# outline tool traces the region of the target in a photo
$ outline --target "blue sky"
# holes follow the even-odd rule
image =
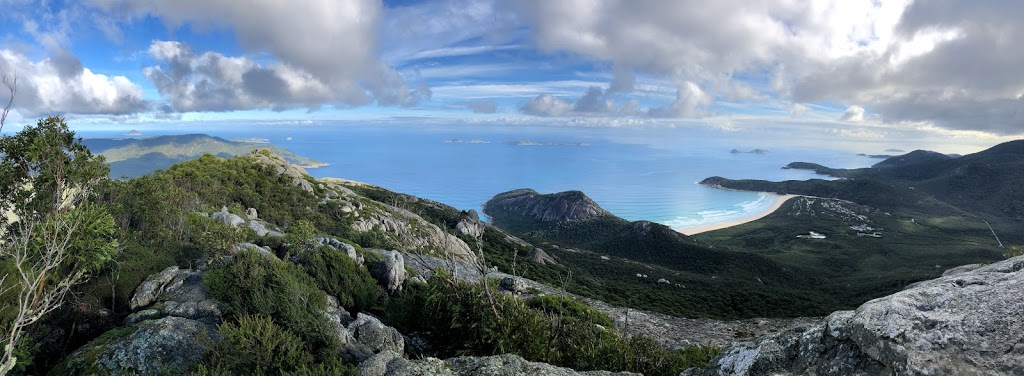
[[[19,76],[19,88],[10,122],[18,123],[54,113],[90,123],[153,123],[201,120],[344,120],[410,118],[473,123],[635,127],[704,124],[739,132],[751,123],[817,129],[841,139],[953,138],[991,142],[1016,138],[1024,131],[1024,50],[1023,5],[1017,1],[945,2],[823,0],[800,2],[787,1],[535,0],[344,1],[212,0],[0,0],[4,10],[0,27],[0,73]]]

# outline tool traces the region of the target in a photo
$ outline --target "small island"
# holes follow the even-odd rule
[[[137,130],[131,130],[125,134],[126,136],[135,137],[142,136],[143,134],[143,133]]]

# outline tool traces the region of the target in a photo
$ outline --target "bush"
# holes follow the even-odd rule
[[[351,368],[343,366],[336,358],[329,358],[326,363],[315,364],[313,356],[306,351],[305,344],[300,337],[274,323],[268,316],[241,316],[237,322],[222,324],[218,330],[223,340],[213,348],[209,357],[195,374],[234,374],[253,373],[258,375],[305,374],[325,374],[342,375],[355,374]]]
[[[314,250],[303,253],[299,256],[299,263],[309,276],[314,280],[321,290],[337,298],[340,305],[352,313],[368,310],[373,307],[379,295],[377,284],[366,268],[350,258],[345,254],[331,247],[321,246]]]
[[[208,252],[209,258],[209,262],[213,262],[221,257],[230,253],[233,247],[237,244],[255,236],[251,229],[247,228],[233,227],[211,218],[201,216],[197,214],[191,213],[188,219],[189,226],[192,237],[192,242],[201,250]]]
[[[306,351],[319,355],[321,359],[330,358],[340,347],[331,324],[322,314],[326,307],[327,294],[317,288],[317,282],[294,265],[270,256],[265,256],[252,251],[244,251],[236,254],[232,263],[208,271],[204,277],[204,282],[213,298],[224,302],[227,307],[226,313],[228,317],[243,317],[247,315],[261,315],[273,318],[274,322],[300,337],[306,345]]]
[[[686,368],[702,366],[717,354],[714,348],[700,347],[671,352],[648,337],[639,335],[628,338],[613,328],[608,317],[583,304],[564,297],[535,298],[525,303],[515,298],[492,291],[490,298],[480,285],[453,281],[442,276],[435,276],[425,285],[414,285],[392,300],[387,312],[388,321],[405,333],[420,332],[431,344],[435,352],[432,356],[481,355],[515,353],[531,361],[537,361],[580,370],[603,370],[641,372],[647,375],[677,375]]]
[[[531,297],[525,302],[530,308],[544,312],[550,315],[563,316],[580,320],[607,327],[612,327],[613,323],[607,315],[586,304],[565,296],[553,295]]]

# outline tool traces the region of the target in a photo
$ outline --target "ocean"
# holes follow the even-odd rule
[[[164,127],[139,128],[144,137],[165,134],[204,133],[228,139],[262,138],[293,152],[331,164],[308,172],[315,177],[338,177],[377,185],[388,189],[438,201],[464,210],[477,209],[495,194],[518,188],[531,188],[543,193],[581,190],[608,211],[627,220],[651,220],[682,230],[732,221],[769,211],[775,199],[765,194],[720,190],[696,184],[709,176],[779,181],[823,178],[807,171],[781,169],[791,161],[807,161],[840,168],[866,167],[879,161],[823,142],[780,142],[782,139],[744,138],[730,133],[702,127],[643,129],[504,126],[317,123],[304,125],[275,125],[203,124],[202,128]],[[123,137],[127,129],[77,130],[82,137]],[[747,153],[758,148],[763,153]]]

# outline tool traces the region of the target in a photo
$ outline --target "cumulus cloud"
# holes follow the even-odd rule
[[[14,107],[22,117],[36,117],[51,114],[104,114],[123,115],[148,110],[150,105],[143,98],[142,89],[124,76],[110,76],[96,73],[83,66],[78,58],[66,51],[57,51],[53,57],[38,61],[34,61],[22,54],[8,49],[0,50],[0,72],[18,75],[18,90],[14,103]]]
[[[607,99],[604,90],[595,86],[591,86],[583,96],[577,100],[573,106],[573,110],[576,112],[589,113],[605,113],[614,111],[614,104],[612,100]]]
[[[697,118],[702,117],[707,115],[707,108],[711,102],[711,98],[698,86],[692,82],[684,82],[677,91],[677,97],[669,106],[650,109],[649,114],[654,117],[674,117]]]
[[[572,105],[566,101],[555,97],[549,94],[542,94],[537,96],[521,106],[520,110],[524,113],[537,116],[564,116],[570,113],[572,109]]]
[[[144,68],[143,74],[154,84],[160,94],[170,102],[174,110],[181,112],[198,111],[221,111],[264,108],[283,109],[298,107],[313,107],[332,98],[333,92],[324,84],[310,75],[281,64],[265,67],[245,57],[228,57],[212,51],[196,55],[186,44],[174,41],[153,41],[148,52],[161,65]],[[172,112],[165,109],[163,114]]]
[[[621,109],[617,109],[614,102],[609,97],[611,90],[604,90],[596,86],[590,86],[583,95],[574,102],[570,102],[566,100],[557,98],[549,94],[542,94],[535,97],[529,102],[519,108],[524,113],[537,116],[563,116],[571,114],[586,114],[590,115],[624,113],[632,114],[636,112],[640,103],[633,101],[627,102]]]
[[[844,114],[838,119],[842,121],[857,122],[861,122],[865,120],[865,110],[862,106],[853,105],[848,107]]]
[[[199,30],[229,28],[247,51],[254,53],[270,53],[277,62],[261,65],[246,57],[228,57],[215,52],[193,54],[176,42],[156,42],[149,51],[163,66],[147,68],[146,74],[180,111],[198,110],[215,111],[258,108],[318,107],[322,104],[362,105],[375,100],[382,105],[410,105],[430,97],[430,91],[421,85],[410,89],[404,78],[377,58],[377,40],[382,10],[381,3],[373,0],[284,2],[269,0],[240,1],[228,0],[92,0],[94,5],[112,14],[120,14],[128,22],[148,16],[156,17],[170,27],[189,27]]]
[[[911,121],[932,123],[948,129],[972,129],[1004,134],[1024,131],[1021,99],[1024,95],[1024,75],[1019,75],[1019,67],[1024,66],[1024,50],[1017,46],[1024,37],[1024,26],[1018,19],[1024,12],[1024,3],[1012,0],[969,2],[895,0],[879,2],[835,0],[814,2],[725,0],[712,2],[693,0],[672,1],[648,0],[563,1],[523,0],[508,5],[530,28],[535,44],[546,52],[567,51],[614,66],[614,90],[628,90],[634,70],[699,86],[707,97],[695,96],[682,89],[676,102],[651,114],[669,115],[686,113],[701,106],[687,105],[721,97],[757,101],[780,99],[801,103],[829,102],[867,106],[890,122]]]

